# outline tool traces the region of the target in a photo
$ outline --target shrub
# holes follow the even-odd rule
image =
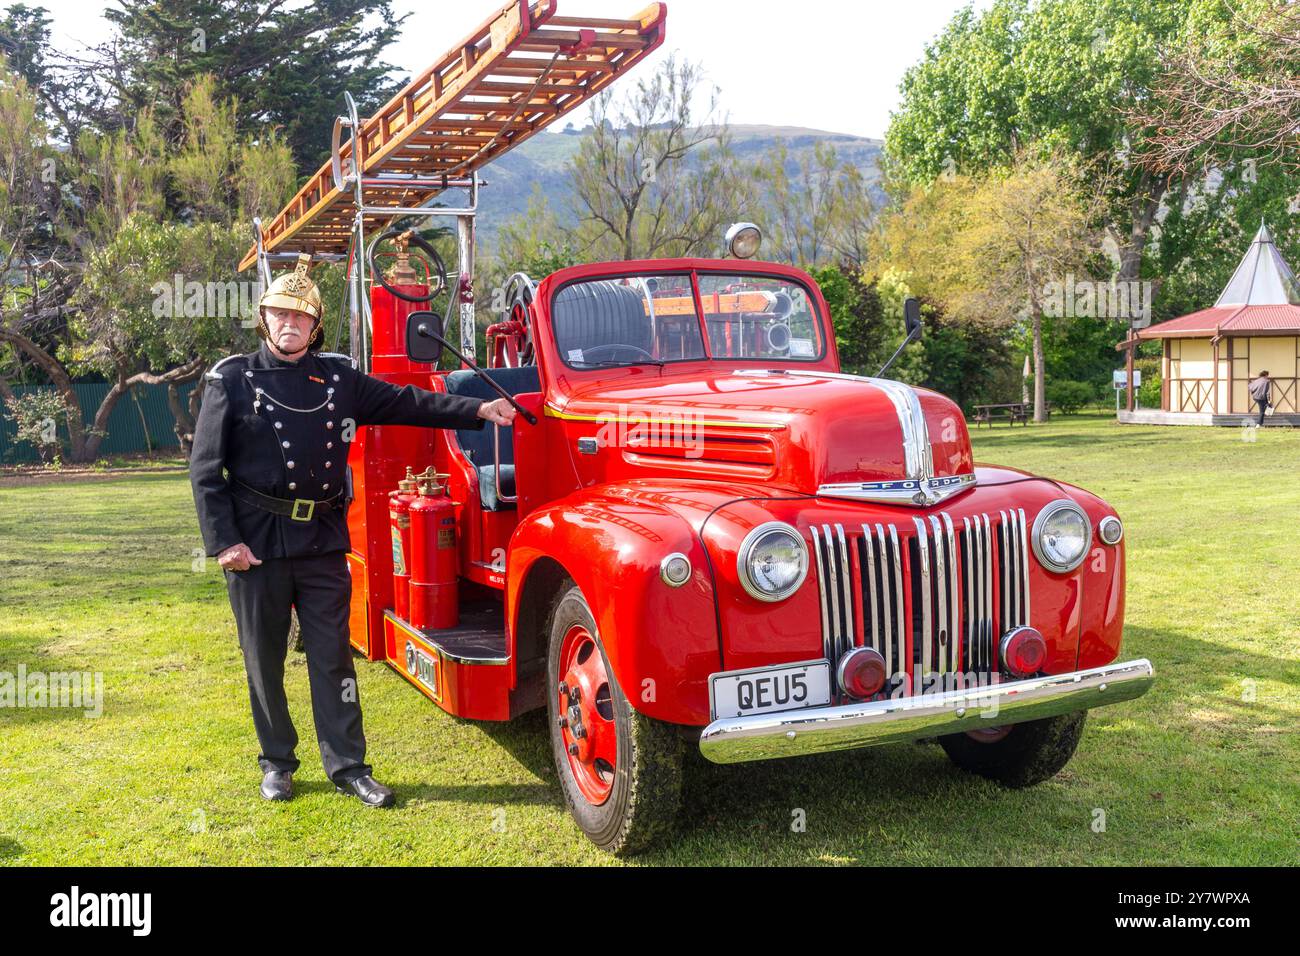
[[[1070,414],[1078,411],[1096,399],[1095,388],[1090,383],[1067,380],[1048,382],[1046,389],[1046,397],[1056,411],[1066,414]]]
[[[9,416],[16,424],[15,441],[26,442],[35,447],[43,462],[57,466],[61,464],[62,443],[58,435],[59,424],[66,421],[66,406],[61,396],[53,389],[42,389],[5,399]]]

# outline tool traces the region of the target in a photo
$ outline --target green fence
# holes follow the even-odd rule
[[[99,448],[99,456],[139,453],[166,448],[177,448],[179,444],[175,432],[175,421],[167,401],[166,385],[138,385],[119,398],[109,418],[106,435]],[[0,401],[0,463],[8,464],[39,461],[39,456],[32,444],[15,442],[16,423],[8,416],[7,408]],[[106,383],[73,385],[81,405],[84,423],[89,427],[100,404],[111,387]],[[14,393],[21,395],[50,386],[15,386]],[[185,384],[180,390],[183,403],[187,400],[192,384]],[[66,427],[60,424],[59,435],[65,442],[64,451],[66,456]]]

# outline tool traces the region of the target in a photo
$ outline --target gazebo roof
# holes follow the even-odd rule
[[[1293,271],[1280,254],[1265,224],[1262,223],[1252,243],[1213,307],[1201,310],[1141,330],[1137,337],[1144,339],[1211,336],[1225,334],[1277,334],[1300,332],[1300,286]]]

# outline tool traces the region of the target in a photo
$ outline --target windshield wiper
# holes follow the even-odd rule
[[[645,364],[650,364],[662,368],[666,363],[662,360],[647,359],[629,362],[612,360],[604,360],[593,362],[577,360],[568,362],[572,367],[589,368],[627,367]]]

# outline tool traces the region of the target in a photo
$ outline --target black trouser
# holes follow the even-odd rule
[[[1255,399],[1259,407],[1259,417],[1258,424],[1262,426],[1265,421],[1265,412],[1269,405],[1268,399]]]
[[[261,749],[259,763],[263,771],[297,771],[299,764],[294,752],[299,738],[290,717],[283,682],[291,608],[296,606],[307,663],[313,713],[322,760],[327,776],[339,785],[372,771],[365,761],[366,748],[356,677],[348,635],[351,583],[344,551],[311,557],[267,559],[243,572],[226,571],[227,584],[245,663],[254,723]]]

